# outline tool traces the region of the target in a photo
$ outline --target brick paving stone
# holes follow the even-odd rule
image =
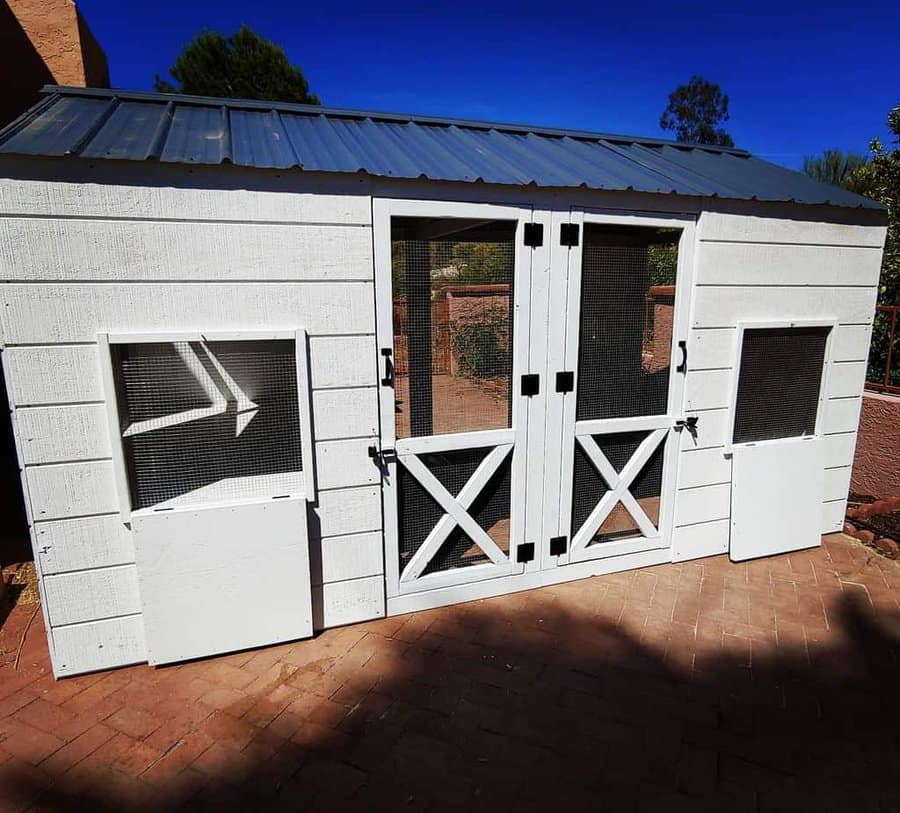
[[[135,739],[143,740],[159,728],[162,721],[159,717],[138,708],[123,707],[105,719],[105,724]]]
[[[0,746],[12,756],[36,765],[62,747],[66,743],[52,734],[28,724],[11,718],[0,721]]]
[[[18,673],[0,665],[0,809],[150,808],[229,809],[397,809],[497,810],[554,808],[636,810],[890,810],[900,796],[900,779],[888,768],[899,757],[894,717],[900,655],[900,563],[884,559],[836,534],[816,549],[734,565],[723,556],[617,574],[327,631],[312,639],[159,669],[142,666],[53,682],[43,638],[29,639],[28,660]]]

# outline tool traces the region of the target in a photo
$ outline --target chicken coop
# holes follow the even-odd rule
[[[2,363],[54,671],[59,677],[144,661],[161,664],[308,637],[325,628],[655,564],[726,554],[736,561],[814,546],[843,523],[886,227],[881,205],[734,149],[559,129],[187,96],[48,87],[38,105],[0,133],[0,223]]]

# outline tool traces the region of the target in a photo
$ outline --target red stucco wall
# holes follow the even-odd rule
[[[866,392],[864,395],[850,489],[854,492],[881,498],[900,494],[900,396],[886,395]]]

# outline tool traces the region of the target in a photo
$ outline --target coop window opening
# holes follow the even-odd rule
[[[127,523],[133,513],[185,509],[300,496],[315,501],[315,477],[307,332],[300,329],[280,331],[145,333],[99,334],[116,489],[121,517]]]
[[[437,217],[391,217],[391,256],[394,384],[396,404],[395,431],[397,439],[511,428],[513,404],[511,384],[514,354],[516,220]]]
[[[729,454],[734,446],[805,437],[810,438],[820,436],[824,401],[826,397],[832,340],[837,324],[837,320],[745,322],[738,324],[730,423],[725,450]]]

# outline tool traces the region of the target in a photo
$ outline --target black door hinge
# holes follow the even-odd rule
[[[533,396],[539,393],[539,374],[526,374],[521,376],[521,396]]]
[[[564,554],[567,549],[567,544],[568,540],[566,536],[558,536],[550,539],[550,555],[557,556]]]
[[[543,224],[539,223],[524,223],[524,245],[533,248],[543,246]]]
[[[556,392],[561,393],[567,393],[572,391],[574,387],[574,373],[571,371],[560,371],[556,373]]]
[[[579,224],[563,223],[560,228],[560,245],[571,247],[579,245]]]
[[[525,563],[534,560],[535,556],[535,547],[534,543],[521,543],[516,550],[516,563]]]

